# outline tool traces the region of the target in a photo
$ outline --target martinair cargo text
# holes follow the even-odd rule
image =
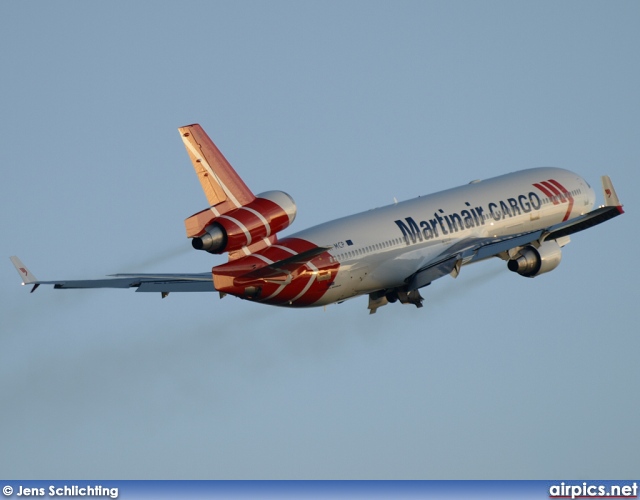
[[[595,193],[588,183],[575,173],[559,168],[536,168],[508,174],[327,222],[286,237],[277,234],[291,225],[296,217],[296,205],[289,195],[278,190],[254,195],[199,125],[195,124],[178,129],[210,206],[185,220],[186,233],[194,248],[214,254],[228,253],[228,261],[200,274],[117,274],[105,279],[38,281],[17,257],[11,258],[25,284],[33,285],[32,291],[42,284],[50,284],[59,289],[86,288],[136,288],[140,292],[160,292],[164,298],[171,292],[190,292],[218,291],[221,297],[228,294],[255,302],[290,307],[321,306],[368,294],[370,314],[391,301],[422,307],[421,288],[446,275],[457,277],[464,265],[492,257],[499,257],[507,262],[508,269],[526,277],[534,277],[554,269],[560,264],[562,249],[570,240],[570,235],[606,221],[624,212],[609,177],[601,177],[605,204],[594,210]]]

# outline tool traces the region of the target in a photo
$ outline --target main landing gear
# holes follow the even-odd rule
[[[389,303],[394,303],[398,301],[403,304],[412,304],[419,308],[423,307],[422,303],[424,299],[420,294],[418,290],[407,290],[406,287],[403,288],[388,290],[380,290],[369,294],[369,301],[368,308],[370,311],[370,315],[376,313],[377,309]]]

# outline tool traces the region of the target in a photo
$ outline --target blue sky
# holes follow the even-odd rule
[[[3,3],[0,7],[0,50],[3,72],[0,100],[1,235],[0,298],[0,396],[2,400],[0,470],[6,478],[417,479],[628,478],[637,475],[640,461],[639,338],[636,316],[638,271],[633,253],[638,246],[635,194],[639,187],[640,3],[630,2],[185,2],[126,2]],[[205,294],[172,294],[166,299],[129,290],[55,291],[44,286],[30,296],[7,259],[18,254],[39,279],[92,278],[118,272],[202,272],[225,259],[191,250],[182,221],[207,205],[176,128],[196,121],[202,125],[254,192],[280,188],[295,198],[299,215],[287,234],[336,217],[523,168],[550,165],[575,170],[599,190],[599,175],[611,175],[627,215],[573,237],[557,270],[535,279],[520,278],[497,259],[465,268],[457,280],[446,277],[424,290],[425,308],[391,305],[368,317],[366,297],[321,309],[286,310]]]

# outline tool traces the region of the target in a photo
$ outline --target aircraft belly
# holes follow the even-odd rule
[[[393,288],[404,285],[406,279],[412,275],[424,265],[441,252],[445,246],[442,242],[435,242],[429,246],[417,248],[413,250],[398,252],[393,256],[389,256],[380,262],[372,266],[362,282],[358,293],[368,293],[382,289]]]
[[[358,295],[354,293],[348,294],[345,293],[345,289],[341,287],[330,288],[317,302],[311,305],[316,306],[323,306],[343,301]]]
[[[339,269],[333,284],[323,298],[332,302],[342,301],[355,296],[361,294],[362,284],[369,272],[368,266],[363,266],[361,262],[360,264],[341,266]]]

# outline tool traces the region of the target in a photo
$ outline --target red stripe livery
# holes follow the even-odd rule
[[[547,197],[551,200],[554,205],[558,205],[560,203],[568,202],[568,209],[562,221],[566,221],[570,216],[574,203],[574,199],[572,195],[564,186],[554,179],[550,179],[547,181],[543,181],[540,183],[534,183],[533,186],[539,189]]]

